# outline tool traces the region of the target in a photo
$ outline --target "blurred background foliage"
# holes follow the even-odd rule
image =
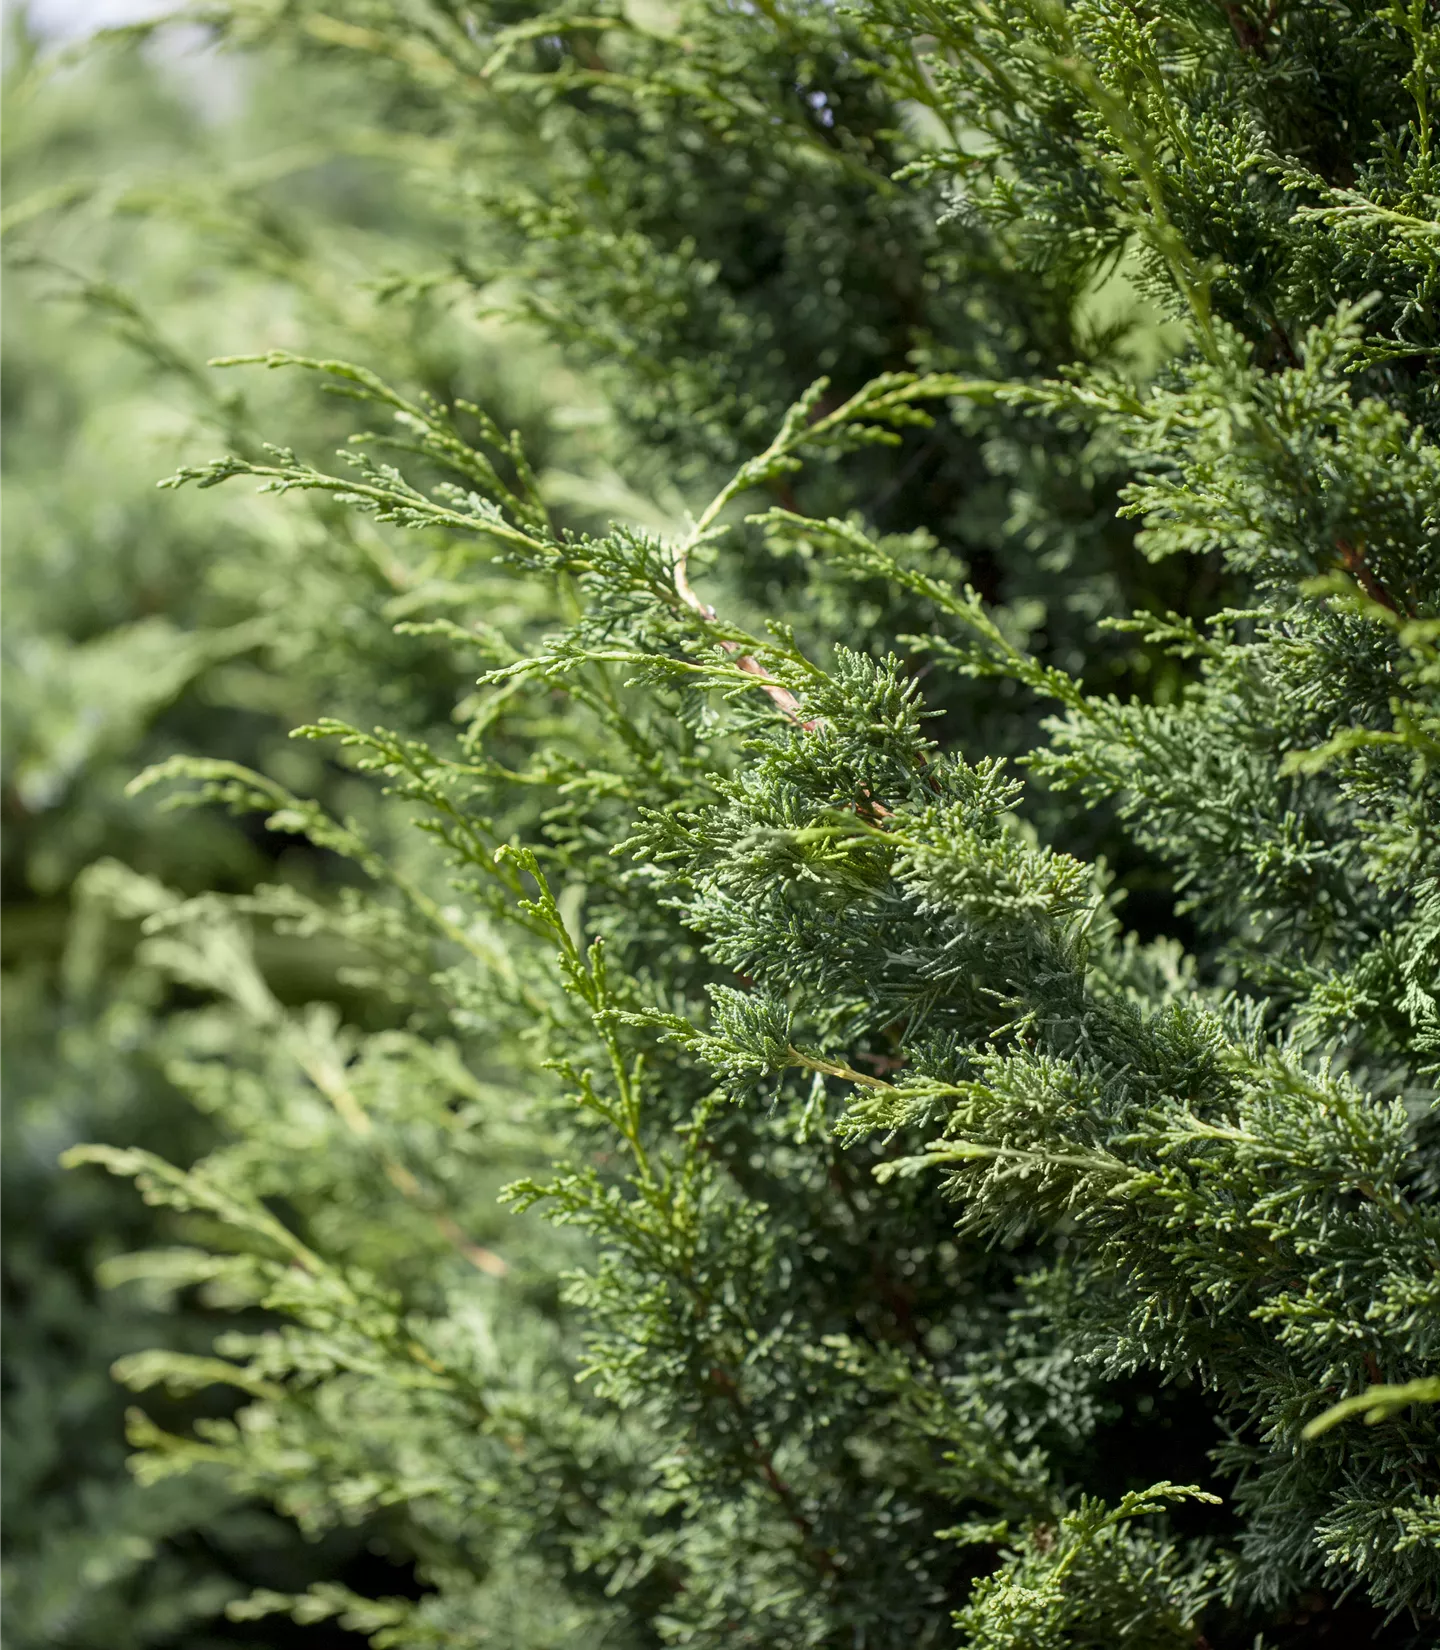
[[[351,410],[298,381],[248,377],[242,390],[203,365],[224,348],[369,349],[438,395],[483,383],[489,406],[525,439],[582,525],[580,472],[606,495],[608,426],[603,404],[536,338],[461,310],[411,279],[453,256],[445,216],[426,212],[375,134],[385,128],[384,90],[351,68],[199,53],[188,37],[116,37],[80,54],[47,52],[22,13],[9,19],[4,132],[7,261],[4,315],[4,1260],[6,1639],[14,1647],[237,1643],[258,1632],[219,1619],[225,1603],[258,1585],[286,1588],[384,1566],[383,1533],[367,1528],[317,1543],[203,1475],[140,1486],[125,1471],[124,1396],[108,1375],[114,1359],[155,1343],[202,1351],[218,1318],[196,1292],[99,1286],[96,1273],[125,1250],[193,1235],[137,1204],[127,1187],[58,1170],[60,1151],[87,1138],[151,1146],[188,1161],[211,1143],[209,1124],[167,1079],[166,1023],[194,1003],[134,957],[136,928],[86,902],[76,880],[89,863],[114,857],[187,893],[281,882],[312,890],[344,879],[324,854],[214,813],[169,816],[124,788],[144,764],[177,751],[237,757],[344,812],[377,808],[372,794],[287,732],[320,711],[414,723],[448,716],[459,687],[419,645],[395,634],[408,589],[385,541],[322,509],[301,513],[260,498],[217,512],[208,496],[159,494],[156,479],[220,444],[253,451],[256,427],[302,427],[323,452],[355,428]],[[275,936],[262,936],[269,985],[286,1002],[335,995],[336,946],[323,935]],[[363,981],[348,989],[347,1016],[375,1028],[394,1011]],[[204,1409],[160,1398],[151,1413],[179,1424]],[[302,1630],[267,1624],[266,1644]]]

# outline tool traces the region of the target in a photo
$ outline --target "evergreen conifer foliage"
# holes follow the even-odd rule
[[[177,759],[139,782],[246,811],[356,863],[370,884],[339,908],[288,892],[188,900],[110,869],[93,892],[145,917],[149,965],[212,997],[173,1068],[231,1135],[189,1172],[135,1148],[82,1152],[225,1232],[223,1243],[129,1261],[281,1315],[284,1326],[126,1363],[132,1386],[232,1384],[252,1401],[183,1439],[136,1420],[144,1473],[221,1467],[315,1529],[387,1508],[431,1589],[420,1601],[257,1594],[239,1612],[343,1618],[382,1645],[1173,1646],[1432,1641],[1440,1611],[1440,1137],[1440,429],[1434,108],[1440,29],[1431,7],[868,3],[852,10],[692,7],[649,29],[626,12],[494,17],[465,7],[297,14],[311,37],[386,57],[428,120],[487,87],[556,142],[544,208],[500,202],[498,218],[570,247],[568,305],[530,306],[573,340],[652,386],[640,423],[697,476],[716,422],[754,446],[684,533],[566,531],[515,441],[476,407],[417,398],[357,365],[272,353],[268,365],[328,379],[371,421],[342,472],[281,448],[185,469],[175,482],[319,493],[432,554],[444,576],[404,624],[479,677],[448,737],[321,722],[309,728],[418,821],[409,840],[341,818],[228,760]],[[706,132],[675,210],[682,222],[715,167],[731,180],[814,164],[837,194],[916,224],[937,293],[945,257],[993,272],[951,340],[943,301],[901,329],[904,361],[840,356],[783,410],[724,382],[757,287],[687,245],[663,256],[658,133]],[[1079,512],[1039,460],[1008,519],[987,518],[997,591],[980,591],[935,536],[1025,439],[1070,457],[1101,517],[1109,480],[1172,607],[1119,613],[1060,558],[1052,635],[1018,601]],[[322,1008],[282,1008],[247,958],[247,921],[340,929],[413,1016],[403,1032],[363,1033]],[[1170,321],[1175,352],[1149,376],[1077,325],[1083,295],[1123,263]],[[976,467],[939,522],[885,520],[933,431],[949,462]],[[1132,932],[1095,846],[1163,872],[1176,903],[1171,933]],[[637,328],[681,328],[661,378],[630,348]],[[531,593],[527,624],[492,623],[497,577]],[[866,148],[840,118],[853,99],[887,136]],[[584,189],[603,145],[619,181]],[[1110,678],[1071,655],[1088,637]]]
[[[143,900],[128,914],[102,910],[85,865],[106,855],[193,892],[278,881],[314,890],[351,876],[346,866],[246,821],[165,815],[124,798],[136,770],[179,749],[257,764],[319,797],[350,786],[351,807],[383,806],[315,749],[286,743],[293,721],[320,711],[443,728],[468,672],[393,627],[405,604],[404,569],[352,535],[342,511],[278,506],[216,519],[204,494],[185,501],[154,490],[155,475],[222,442],[256,452],[280,413],[249,398],[273,389],[323,448],[350,433],[349,407],[319,394],[300,412],[292,379],[226,380],[203,367],[218,339],[268,324],[321,348],[373,351],[409,381],[444,390],[461,361],[507,423],[525,427],[536,463],[565,468],[604,432],[591,425],[548,443],[531,409],[575,389],[548,353],[510,338],[494,353],[495,320],[437,315],[429,298],[384,303],[354,287],[356,269],[427,267],[449,236],[366,140],[383,121],[386,92],[356,62],[231,64],[247,94],[234,111],[191,108],[183,91],[195,57],[152,54],[120,39],[58,66],[12,16],[5,84],[4,773],[4,1490],[0,1636],[17,1650],[137,1650],[153,1644],[356,1644],[343,1630],[225,1623],[224,1605],[260,1585],[293,1590],[359,1562],[377,1583],[374,1520],[310,1541],[208,1471],[142,1486],[126,1471],[125,1392],[108,1377],[115,1360],[155,1344],[203,1354],[228,1315],[198,1285],[141,1279],[97,1288],[95,1266],[127,1250],[184,1241],[185,1222],[145,1208],[126,1184],[64,1174],[55,1159],[76,1139],[158,1146],[184,1164],[217,1142],[210,1119],[166,1078],[174,1028],[188,1024],[187,990],[131,955]],[[374,1029],[397,1021],[381,969],[334,990],[338,940],[324,928],[299,929],[261,937],[269,996],[289,1004],[338,995],[348,1019]],[[165,1426],[234,1408],[240,1397],[215,1387],[150,1404]],[[388,1587],[410,1574],[403,1555]]]

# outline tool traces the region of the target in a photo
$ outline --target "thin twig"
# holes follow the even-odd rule
[[[1365,559],[1363,549],[1344,538],[1338,537],[1335,541],[1345,567],[1354,577],[1368,597],[1399,616],[1404,616],[1401,609],[1370,569]]]

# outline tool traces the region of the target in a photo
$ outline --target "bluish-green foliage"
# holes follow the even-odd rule
[[[406,595],[383,615],[456,692],[452,711],[350,711],[340,692],[301,733],[379,796],[337,801],[224,751],[162,761],[134,789],[264,820],[355,869],[342,896],[288,882],[227,897],[103,866],[85,897],[144,925],[138,967],[193,994],[163,1028],[171,1075],[215,1120],[221,1143],[187,1169],[136,1143],[80,1149],[191,1222],[194,1240],[124,1261],[125,1273],[264,1315],[201,1353],[153,1352],[118,1368],[137,1390],[234,1388],[241,1407],[181,1434],[136,1420],[144,1478],[210,1471],[315,1531],[381,1517],[427,1588],[416,1601],[323,1581],[302,1596],[261,1589],[232,1614],[338,1620],[386,1645],[974,1646],[974,1650],[1431,1641],[1440,1612],[1440,1184],[1434,1079],[1440,1057],[1440,487],[1433,109],[1440,31],[1426,6],[1116,7],[1097,0],[621,9],[539,15],[371,0],[324,11],[232,7],[221,27],[300,57],[368,53],[416,199],[461,228],[446,271],[393,286],[511,303],[607,386],[621,431],[609,527],[594,519],[606,478],[557,479],[464,382],[437,398],[370,348],[361,366],[256,339],[254,360],[355,402],[356,439],[332,468],[300,419],[172,478],[207,490],[246,476],[369,547]],[[344,974],[394,1003],[389,1026],[275,993],[253,944],[267,930],[343,941]],[[398,670],[378,638],[352,644],[379,700]],[[684,527],[639,500],[670,487],[692,505]]]

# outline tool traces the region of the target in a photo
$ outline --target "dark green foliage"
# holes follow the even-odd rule
[[[381,1518],[427,1589],[417,1602],[321,1581],[303,1596],[262,1589],[231,1614],[339,1620],[377,1644],[1155,1647],[1431,1642],[1440,1613],[1440,1217],[1434,1077],[1440,1060],[1440,472],[1433,358],[1437,248],[1431,117],[1440,35],[1428,9],[915,4],[520,14],[377,1],[324,12],[231,9],[220,26],[319,70],[329,52],[372,54],[390,145],[418,155],[412,195],[456,228],[448,274],[396,281],[392,297],[506,300],[597,373],[618,410],[617,476],[557,477],[460,381],[436,398],[397,345],[356,366],[256,339],[257,360],[352,400],[358,437],[334,471],[293,416],[286,447],[184,464],[175,485],[255,478],[394,570],[399,638],[356,635],[313,726],[346,775],[326,797],[239,751],[175,756],[134,787],[265,821],[355,868],[343,893],[291,880],[225,897],[103,867],[88,897],[144,926],[137,968],[192,995],[155,1033],[220,1139],[189,1169],[130,1141],[70,1154],[129,1176],[196,1235],[124,1267],[253,1314],[205,1355],[171,1348],[119,1366],[134,1388],[235,1389],[243,1406],[179,1433],[136,1422],[143,1477],[212,1471],[315,1531]],[[267,930],[342,940],[346,982],[387,996],[391,1023],[276,993],[253,946]]]

